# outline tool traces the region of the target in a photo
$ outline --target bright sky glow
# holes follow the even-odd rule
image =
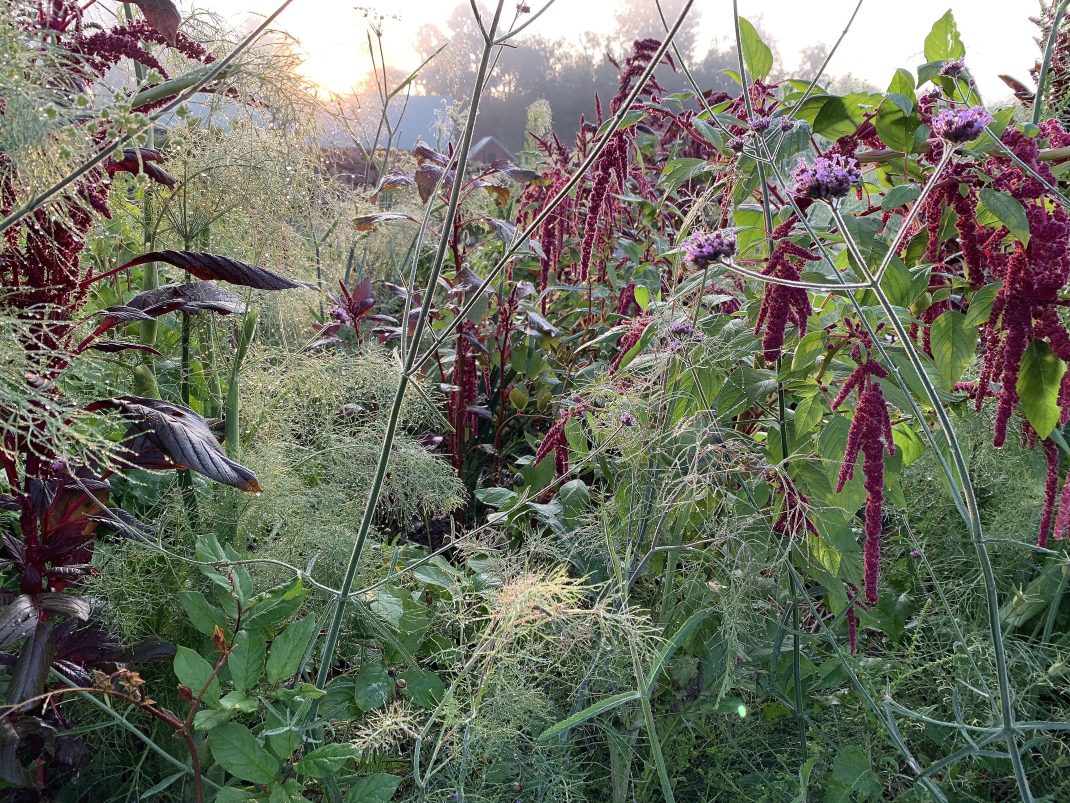
[[[998,74],[1006,73],[1028,82],[1028,70],[1037,58],[1036,27],[1027,19],[1038,7],[1032,0],[863,0],[862,8],[829,69],[833,75],[852,74],[885,88],[897,67],[915,68],[922,61],[922,43],[933,22],[948,8],[952,8],[966,46],[968,64],[985,98],[991,101],[1010,97]],[[298,39],[305,54],[304,74],[325,90],[344,92],[362,80],[369,70],[365,36],[366,24],[361,6],[397,19],[388,21],[384,33],[388,59],[401,69],[413,69],[420,63],[415,48],[415,33],[425,22],[444,28],[455,0],[296,0],[278,24]],[[857,0],[739,0],[740,12],[768,33],[787,70],[797,65],[799,50],[818,43],[832,44],[845,26]],[[556,5],[527,30],[533,33],[576,41],[582,31],[606,32],[614,24],[615,0],[557,0]],[[731,1],[727,0],[698,0],[695,7],[701,10],[700,36],[723,45],[731,36]],[[183,6],[196,5],[225,15],[238,23],[274,10],[275,0],[183,0]],[[654,0],[649,0],[650,14],[656,14]],[[514,8],[514,0],[506,0],[508,9]]]

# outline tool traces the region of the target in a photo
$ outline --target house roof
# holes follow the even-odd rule
[[[449,127],[447,111],[452,104],[452,99],[439,96],[410,96],[406,98],[396,98],[388,104],[387,118],[393,131],[392,147],[411,151],[420,141],[433,146],[441,144],[447,137],[443,131]],[[333,117],[325,115],[318,138],[321,147],[349,148],[354,146],[354,136],[358,139],[363,148],[368,149],[375,145],[382,146],[386,144],[386,132],[381,132],[378,143],[374,142],[381,115],[379,108],[371,107],[365,110],[359,108],[350,114],[349,126],[345,125]]]

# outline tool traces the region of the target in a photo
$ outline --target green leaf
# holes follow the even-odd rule
[[[629,691],[610,696],[553,725],[539,735],[538,741],[546,741],[558,734],[566,731],[590,719],[617,708],[625,704],[636,701],[640,698],[638,691]]]
[[[651,665],[648,674],[648,685],[653,686],[658,676],[669,660],[698,625],[711,615],[712,611],[708,609],[702,609],[692,614],[676,631],[670,639],[662,646]]]
[[[893,426],[893,441],[897,450],[902,455],[903,465],[909,465],[923,455],[926,450],[926,443],[911,427],[904,423],[900,423]]]
[[[237,723],[229,722],[210,730],[207,737],[208,744],[216,761],[229,773],[243,780],[260,784],[271,784],[279,778],[280,763],[263,748],[249,729]]]
[[[407,683],[403,693],[416,704],[426,709],[433,709],[440,701],[445,690],[443,682],[433,671],[419,669],[413,670],[409,669],[398,673],[398,677]]]
[[[360,752],[356,746],[346,742],[338,742],[325,745],[305,755],[295,766],[296,772],[310,777],[323,779],[331,777],[341,769],[347,761],[358,756]]]
[[[773,67],[773,55],[771,50],[762,40],[754,26],[744,18],[739,18],[738,23],[740,32],[741,46],[744,62],[750,74],[751,81],[766,78]]]
[[[358,780],[350,789],[345,799],[345,803],[388,803],[392,798],[402,780],[400,777],[384,773],[377,773]]]
[[[300,662],[309,643],[316,632],[318,623],[315,617],[309,617],[290,623],[272,643],[266,664],[266,675],[269,683],[278,684],[287,680],[297,672]]]
[[[249,614],[244,624],[245,628],[251,631],[272,631],[298,611],[308,593],[300,579],[285,583],[257,595],[249,603]]]
[[[827,409],[825,402],[820,393],[815,393],[804,398],[797,403],[794,416],[795,432],[798,437],[813,430],[821,421]]]
[[[185,646],[178,646],[173,663],[173,669],[180,683],[189,688],[195,697],[199,695],[211,677],[211,682],[205,693],[205,701],[213,706],[217,704],[220,690],[218,677],[212,677],[213,666],[197,652]]]
[[[890,95],[896,95],[907,98],[911,101],[911,108],[903,111],[908,115],[912,110],[915,97],[915,84],[913,75],[908,71],[902,68],[898,68],[892,79],[887,90]]]
[[[1009,195],[988,188],[980,189],[980,200],[986,209],[998,218],[1007,228],[1014,237],[1024,245],[1028,245],[1030,234],[1029,224],[1024,207],[1017,199]]]
[[[973,295],[966,313],[966,322],[968,326],[976,327],[989,321],[995,298],[1000,288],[999,283],[992,283],[981,288]]]
[[[941,62],[960,58],[965,55],[965,48],[961,40],[958,29],[950,8],[942,17],[935,22],[924,43],[924,54],[927,62]]]
[[[194,729],[197,731],[208,731],[228,721],[234,714],[234,710],[224,709],[216,709],[204,708],[196,712],[194,719]]]
[[[213,635],[216,626],[226,631],[227,621],[224,612],[209,602],[203,593],[192,591],[184,591],[179,593],[180,603],[194,627],[198,632],[209,636]]]
[[[968,325],[964,314],[955,310],[948,310],[942,314],[933,322],[930,332],[931,351],[947,389],[951,388],[974,359],[978,334],[977,329]]]
[[[882,209],[889,210],[898,208],[913,201],[919,197],[920,193],[920,187],[915,184],[903,184],[894,187],[886,193],[881,203]]]
[[[363,711],[375,709],[385,704],[390,697],[393,684],[385,666],[378,662],[372,662],[364,665],[354,679],[354,702]]]
[[[1052,353],[1049,347],[1041,341],[1033,340],[1024,354],[1016,387],[1021,407],[1027,418],[1041,439],[1047,438],[1059,421],[1060,413],[1058,398],[1061,380],[1067,365]]]
[[[226,662],[235,689],[244,692],[254,687],[258,681],[264,668],[266,647],[265,640],[242,629],[235,638],[234,647]]]

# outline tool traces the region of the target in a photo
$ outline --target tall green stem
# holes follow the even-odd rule
[[[444,223],[420,311],[412,338],[414,346],[407,354],[390,411],[378,461],[354,544],[327,633],[316,682],[317,687],[323,688],[326,684],[331,668],[347,604],[367,537],[374,519],[377,503],[383,485],[407,387],[414,373],[413,367],[421,338],[426,326],[434,291],[440,274],[457,210],[483,89],[494,46],[492,35],[485,42],[474,84],[470,108],[455,166],[456,180],[452,183]],[[505,0],[498,1],[490,31],[496,31]]]

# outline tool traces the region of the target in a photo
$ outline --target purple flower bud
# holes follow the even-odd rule
[[[796,121],[790,117],[785,116],[777,118],[777,122],[779,130],[784,133],[791,132],[795,127]]]
[[[992,123],[995,119],[982,107],[977,106],[959,110],[947,109],[942,110],[933,118],[932,127],[935,134],[948,142],[955,144],[961,144],[977,138],[988,124]]]
[[[690,336],[694,334],[695,330],[693,326],[686,321],[680,320],[672,323],[669,328],[670,333],[677,336]]]
[[[772,122],[771,118],[767,116],[753,116],[748,119],[748,123],[752,131],[761,134],[768,130]]]
[[[621,414],[619,419],[621,424],[626,427],[632,427],[636,425],[637,421],[635,417],[630,413],[626,412]]]
[[[939,73],[942,76],[955,78],[961,76],[965,71],[964,59],[960,57],[956,59],[945,61],[941,66]]]
[[[915,558],[919,558],[921,557],[921,553],[920,551],[915,549],[910,552],[910,557]]]
[[[745,149],[746,143],[745,139],[741,137],[732,137],[727,144],[729,149],[736,153],[740,153]]]
[[[685,244],[685,259],[689,264],[702,269],[721,260],[730,258],[736,253],[737,241],[735,232],[730,230],[719,230],[712,232],[696,232],[689,237]]]
[[[828,200],[844,197],[853,185],[861,180],[861,172],[855,159],[835,154],[830,157],[816,157],[812,165],[801,159],[792,175],[796,182],[795,194],[801,196],[819,200]]]

